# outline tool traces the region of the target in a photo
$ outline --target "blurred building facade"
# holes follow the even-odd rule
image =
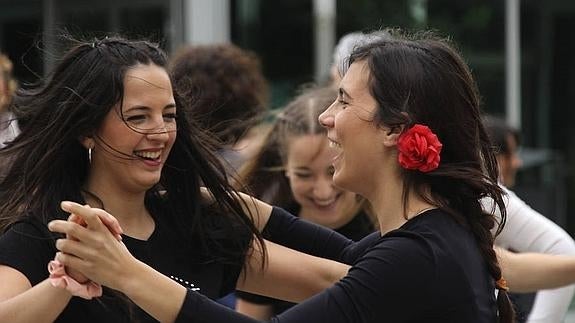
[[[32,82],[47,73],[62,49],[61,34],[66,33],[78,38],[87,38],[113,32],[135,37],[144,37],[159,41],[169,53],[186,43],[233,42],[241,47],[253,50],[261,56],[266,76],[272,83],[272,107],[282,106],[302,83],[326,79],[331,60],[331,52],[338,38],[347,32],[385,27],[400,27],[410,29],[431,28],[451,37],[459,46],[478,80],[485,110],[503,117],[522,130],[524,166],[518,177],[517,192],[551,219],[575,233],[575,216],[567,216],[575,212],[575,135],[571,125],[575,120],[575,37],[571,34],[575,27],[575,0],[408,0],[404,1],[384,0],[143,0],[0,0],[0,48],[15,62],[15,73],[22,83]]]

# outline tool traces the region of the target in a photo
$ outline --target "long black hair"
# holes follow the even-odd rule
[[[66,214],[58,207],[61,200],[69,200],[83,202],[82,187],[88,175],[89,163],[88,152],[80,142],[82,138],[94,136],[107,114],[115,104],[120,103],[124,96],[124,76],[128,70],[140,64],[145,65],[152,64],[165,68],[167,64],[166,54],[157,45],[146,41],[134,41],[115,36],[86,42],[77,42],[60,60],[47,80],[29,89],[21,90],[16,94],[13,109],[22,122],[22,133],[6,147],[0,151],[0,158],[10,160],[10,165],[5,178],[0,181],[0,233],[11,224],[26,217],[35,217],[46,223],[53,219],[66,219]],[[261,236],[243,207],[243,202],[228,183],[223,166],[203,141],[203,135],[186,117],[178,117],[175,142],[163,168],[159,183],[146,192],[146,205],[162,212],[162,216],[175,223],[176,233],[186,243],[194,246],[203,259],[242,266],[254,235],[262,243]],[[214,199],[207,199],[202,195],[201,186],[205,186]]]
[[[414,124],[425,124],[438,136],[443,145],[439,167],[427,173],[403,169],[404,181],[403,202],[406,207],[410,191],[414,192],[423,199],[446,210],[473,232],[491,274],[496,281],[501,279],[501,272],[493,246],[494,238],[490,230],[497,224],[494,215],[483,210],[480,200],[484,198],[492,198],[501,211],[501,219],[497,232],[501,230],[506,218],[503,193],[497,182],[498,174],[497,163],[487,134],[482,124],[478,89],[470,71],[459,54],[447,40],[441,39],[428,32],[414,35],[407,35],[398,30],[387,30],[392,37],[386,37],[356,49],[351,55],[349,64],[358,61],[366,61],[370,71],[369,87],[372,95],[379,105],[373,122],[390,127],[403,126],[407,129]],[[500,322],[512,322],[514,313],[505,291],[500,290],[498,298]]]

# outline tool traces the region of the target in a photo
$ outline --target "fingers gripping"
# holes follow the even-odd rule
[[[87,205],[83,206],[77,203],[67,201],[63,201],[61,204],[62,209],[67,212],[71,213],[69,220],[70,221],[93,230],[99,230],[102,228],[102,224],[115,236],[117,240],[121,241],[122,229],[117,219],[102,209],[92,208]]]

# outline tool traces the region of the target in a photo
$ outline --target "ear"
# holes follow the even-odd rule
[[[91,137],[81,137],[80,139],[80,143],[87,149],[93,149],[95,145],[95,142],[93,138]]]
[[[384,146],[388,147],[392,147],[397,145],[398,140],[403,131],[404,127],[404,125],[399,125],[390,127],[385,127],[382,129],[383,135],[383,142]]]

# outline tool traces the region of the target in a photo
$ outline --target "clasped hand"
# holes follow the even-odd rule
[[[59,251],[55,259],[65,266],[70,276],[80,282],[84,282],[88,279],[105,286],[118,290],[122,289],[121,284],[130,272],[130,266],[135,260],[121,241],[122,230],[117,220],[104,210],[81,205],[73,202],[65,201],[60,204],[62,209],[71,214],[68,221],[60,220],[51,221],[48,226],[51,231],[65,234],[67,238],[56,240],[56,247]]]

